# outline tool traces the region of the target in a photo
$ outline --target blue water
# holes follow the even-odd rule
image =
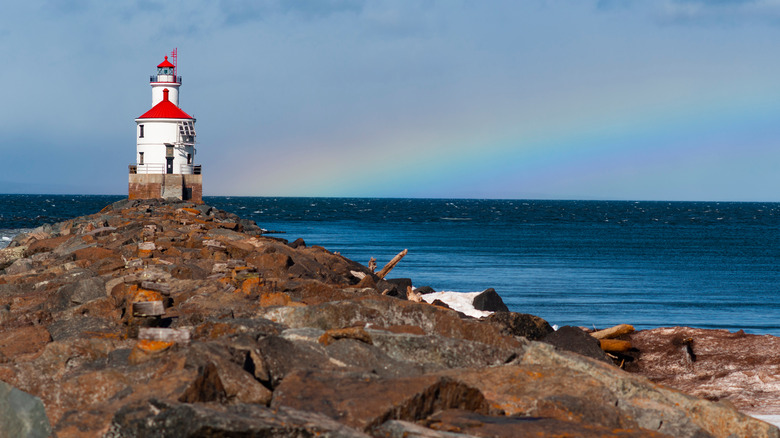
[[[293,240],[301,236],[309,245],[318,244],[365,264],[374,256],[380,267],[403,248],[410,251],[390,276],[412,278],[416,286],[431,285],[435,290],[476,291],[494,287],[513,311],[538,315],[557,325],[605,326],[627,322],[641,328],[677,325],[725,329],[780,335],[780,203],[558,201],[283,198],[206,197],[206,203],[254,220],[266,229],[286,232],[278,236]],[[21,195],[0,195],[0,236],[47,221],[92,213],[120,197],[27,196],[20,201]]]

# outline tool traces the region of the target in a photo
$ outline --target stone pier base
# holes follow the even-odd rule
[[[129,199],[175,198],[194,202],[198,203],[202,203],[202,175],[186,174],[129,174],[129,190],[128,195]]]

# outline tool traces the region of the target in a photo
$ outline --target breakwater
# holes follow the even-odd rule
[[[119,201],[98,213],[43,227],[18,237],[0,253],[0,378],[14,399],[31,397],[24,406],[42,430],[54,430],[58,436],[201,436],[206,433],[287,436],[445,436],[445,431],[481,436],[564,433],[582,436],[778,436],[778,429],[744,415],[728,404],[711,402],[659,386],[638,375],[626,373],[603,356],[598,361],[540,341],[552,334],[548,324],[535,316],[503,311],[478,321],[442,306],[407,300],[408,280],[382,279],[364,265],[304,241],[265,236],[256,223],[205,205],[153,201]],[[592,342],[583,331],[570,344]]]

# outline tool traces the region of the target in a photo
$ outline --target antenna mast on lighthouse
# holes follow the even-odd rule
[[[178,64],[177,59],[177,48],[174,48],[171,53],[171,61],[174,66],[173,73],[174,77],[176,77],[177,73],[177,68]]]

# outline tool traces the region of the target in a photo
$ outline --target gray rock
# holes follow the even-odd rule
[[[105,281],[99,277],[92,277],[78,280],[78,281],[64,285],[56,292],[49,304],[50,309],[54,311],[63,310],[72,306],[86,303],[107,296],[105,285]]]
[[[74,252],[85,248],[97,246],[95,243],[89,244],[85,243],[80,237],[73,237],[56,247],[52,252],[55,255],[60,257],[68,255]]]
[[[258,341],[258,347],[269,372],[270,381],[265,383],[274,389],[285,377],[289,373],[296,369],[334,368],[337,366],[330,362],[322,347],[306,342],[293,342],[278,336],[268,336]]]
[[[33,269],[33,264],[31,260],[27,258],[23,258],[15,260],[10,266],[5,268],[5,274],[9,275],[13,275],[20,274],[27,272]]]
[[[42,402],[39,398],[19,390],[4,382],[0,381],[0,436],[5,437],[30,438],[46,438],[51,436],[52,430]]]
[[[46,327],[51,335],[53,341],[60,341],[68,339],[81,338],[84,332],[108,332],[115,328],[110,320],[90,316],[78,315],[70,318],[64,318],[56,320],[53,323]]]
[[[368,329],[373,344],[392,358],[401,361],[413,363],[424,366],[428,369],[436,369],[493,366],[509,362],[522,352],[522,348],[514,349],[506,349],[466,340],[458,340],[440,336],[391,333],[386,331]]]

